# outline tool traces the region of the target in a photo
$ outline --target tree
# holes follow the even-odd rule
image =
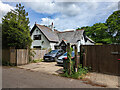
[[[112,44],[116,43],[116,44],[120,43],[120,10],[114,12],[112,12],[114,13],[110,15],[106,21],[106,23],[97,23],[92,26],[85,29],[86,35],[87,35],[97,43]]]
[[[113,14],[109,16],[107,20],[106,21],[108,28],[108,32],[110,36],[110,38],[113,44],[114,43],[120,43],[120,10],[113,12]]]
[[[89,26],[84,26],[80,28],[78,28],[75,30],[80,30],[89,28]]]
[[[110,39],[109,38],[108,31],[107,33],[108,28],[106,24],[107,23],[97,23],[92,26],[85,29],[85,31],[86,35],[92,39],[97,43],[105,43],[103,44],[111,43]]]
[[[3,40],[2,43],[3,41],[3,46],[5,47],[9,47],[22,48],[26,48],[31,46],[32,41],[30,36],[30,32],[29,27],[30,29],[29,23],[30,23],[29,21],[28,14],[25,10],[23,5],[22,7],[21,4],[17,4],[16,7],[16,9],[14,10],[12,10],[5,15],[2,19],[2,36]]]

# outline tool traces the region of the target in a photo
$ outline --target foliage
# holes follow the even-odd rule
[[[67,50],[67,61],[68,63],[71,62],[72,54],[71,56],[72,50],[72,48],[69,49],[71,50]]]
[[[109,44],[120,43],[120,10],[113,12],[113,14],[109,16],[107,20],[106,19],[106,23],[97,23],[90,27],[87,26],[86,28],[82,27],[85,29],[85,34],[89,37],[94,41],[97,43]]]
[[[78,68],[78,72],[74,72],[74,70],[72,70],[72,74],[70,75],[69,76],[68,71],[64,70],[64,73],[60,75],[62,76],[76,79],[82,79],[84,75],[86,75],[88,72],[88,68],[87,67],[83,67],[83,69],[81,64]]]
[[[63,69],[64,73],[62,74],[61,75],[61,76],[73,78],[78,79],[82,79],[82,77],[88,73],[88,68],[87,67],[83,67],[83,69],[81,64],[78,68],[78,72],[75,71],[75,61],[73,57],[73,60],[71,54],[73,50],[70,46],[70,50],[68,47],[67,50],[67,60],[65,60],[64,65],[64,71]],[[68,64],[70,64],[70,69],[69,71]],[[69,73],[70,70],[71,73]],[[68,51],[68,49],[69,49],[69,50]]]
[[[95,45],[104,45],[101,43],[95,43]]]
[[[89,28],[89,26],[84,26],[80,28],[78,28],[75,30],[80,30]]]
[[[52,51],[52,48],[49,48],[48,52]]]
[[[40,60],[35,60],[31,61],[31,63],[35,63],[42,62],[44,60],[42,59],[38,59]]]
[[[120,10],[113,12],[113,14],[109,16],[107,20],[106,21],[108,27],[108,31],[110,38],[110,40],[114,43],[120,43]]]
[[[86,35],[90,37],[91,39],[97,43],[105,43],[103,44],[111,43],[109,40],[108,31],[107,33],[108,28],[106,24],[104,23],[97,23],[93,25],[94,26],[89,27],[86,29],[85,30]]]
[[[35,56],[36,52],[34,50],[30,49],[29,50],[29,61],[31,62],[33,57]]]
[[[42,48],[42,50],[46,50],[48,48]]]
[[[25,10],[23,5],[22,7],[20,3],[19,6],[17,3],[16,8],[15,10],[12,10],[5,15],[2,19],[2,32],[3,38],[2,36],[3,42],[3,46],[5,47],[9,47],[22,48],[26,48],[31,46],[32,41],[30,36],[30,32],[29,27],[30,29],[29,22],[28,14]]]

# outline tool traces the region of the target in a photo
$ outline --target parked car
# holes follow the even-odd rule
[[[57,64],[63,65],[63,58],[67,58],[67,52],[65,53],[57,59]],[[72,56],[73,59],[75,56],[75,54],[73,50],[71,54]]]
[[[56,49],[58,50],[53,50],[48,53],[44,55],[44,58],[43,56],[44,61],[56,61],[58,57],[64,54],[64,51],[61,49]]]

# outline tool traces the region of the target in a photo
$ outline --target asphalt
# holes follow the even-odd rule
[[[41,72],[32,71],[30,70],[22,69],[15,67],[3,67],[2,70],[2,88],[101,88],[103,87],[94,86],[87,84],[83,83],[83,81],[79,80],[72,79],[58,76],[45,73]]]

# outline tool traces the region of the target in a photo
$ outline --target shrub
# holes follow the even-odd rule
[[[85,67],[83,67],[83,69],[81,64],[78,68],[78,72],[75,72],[73,69],[75,68],[72,68],[72,72],[71,75],[69,75],[67,70],[63,70],[64,72],[65,73],[61,74],[61,76],[66,77],[68,77],[76,79],[82,79],[84,75],[86,75],[88,72],[89,68]]]

